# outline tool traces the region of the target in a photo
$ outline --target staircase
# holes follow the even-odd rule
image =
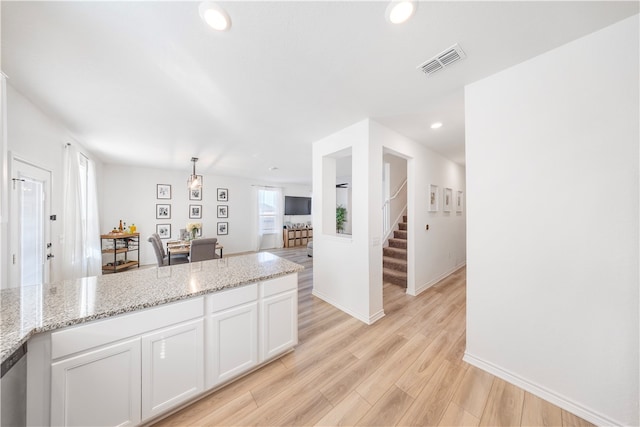
[[[407,286],[407,216],[405,215],[402,222],[398,224],[398,230],[394,230],[394,236],[389,239],[389,246],[383,248],[383,281],[388,282],[405,287]]]

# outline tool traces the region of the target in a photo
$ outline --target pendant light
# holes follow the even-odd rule
[[[193,168],[192,173],[189,178],[188,181],[188,188],[192,190],[196,189],[200,189],[202,186],[202,181],[200,177],[196,174],[196,163],[198,160],[198,158],[192,156],[191,161],[193,164]]]

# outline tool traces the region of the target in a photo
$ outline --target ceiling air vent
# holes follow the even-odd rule
[[[456,44],[432,58],[419,65],[417,68],[423,72],[428,76],[466,57],[466,53]]]

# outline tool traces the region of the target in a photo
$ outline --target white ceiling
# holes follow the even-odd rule
[[[199,156],[198,173],[251,177],[268,181],[308,183],[311,179],[311,143],[369,116],[457,162],[464,163],[464,85],[487,76],[639,12],[637,2],[551,2],[460,2],[454,1],[420,2],[416,15],[404,25],[392,25],[384,19],[387,2],[221,2],[234,23],[230,32],[218,33],[206,27],[198,15],[198,2],[2,2],[2,66],[12,85],[50,115],[64,123],[76,138],[106,163],[145,165],[189,172],[191,156]],[[428,78],[416,69],[416,65],[458,42],[468,58]],[[445,124],[436,132],[428,127],[435,120]]]

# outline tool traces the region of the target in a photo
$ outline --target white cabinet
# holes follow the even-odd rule
[[[51,423],[55,426],[94,426],[98,425],[119,426],[137,425],[140,421],[140,340],[137,338],[80,354],[52,364]]]
[[[290,275],[261,283],[260,294],[260,336],[261,340],[260,351],[260,362],[268,360],[294,347],[298,341],[298,327],[297,323],[298,313],[297,275]]]
[[[207,374],[207,388],[211,388],[250,370],[258,364],[258,284],[252,284],[242,287],[228,290],[210,296],[208,302],[209,310],[212,314],[207,318]]]
[[[199,319],[167,328],[142,336],[141,340],[142,350],[142,419],[145,420],[157,415],[188,400],[204,391],[204,319]]]
[[[138,425],[142,420],[160,413],[204,391],[203,346],[204,298],[200,297],[111,318],[87,323],[55,331],[51,335],[51,414],[51,424],[57,426],[119,426]]]
[[[212,377],[209,386],[213,387],[249,370],[258,364],[258,308],[257,301],[211,315],[211,347]]]
[[[294,347],[297,343],[297,273],[258,283],[252,283],[207,295],[102,320],[98,320],[51,332],[48,338],[43,338],[38,360],[42,360],[47,371],[40,374],[42,395],[38,402],[51,402],[50,423],[57,426],[125,426],[145,423],[199,396],[207,390],[230,381]],[[51,381],[51,388],[46,387],[49,369]]]

